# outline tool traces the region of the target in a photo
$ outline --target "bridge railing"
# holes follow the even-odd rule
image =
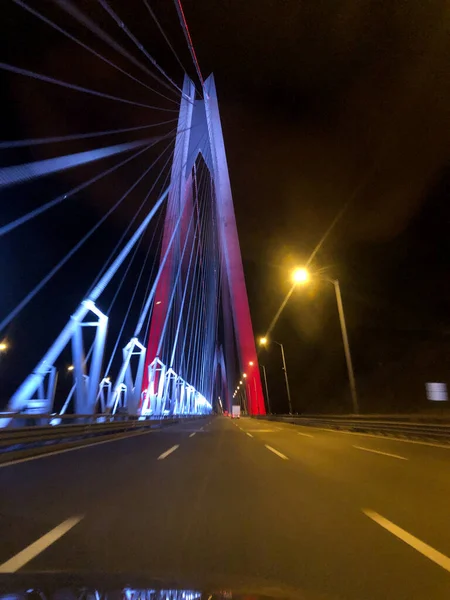
[[[105,439],[111,439],[121,434],[145,432],[152,429],[156,429],[190,419],[200,419],[205,417],[200,415],[186,416],[170,416],[158,418],[146,417],[139,417],[122,414],[69,415],[25,414],[0,413],[0,418],[11,419],[9,427],[0,429],[0,464],[15,459],[31,455],[47,453],[56,449],[73,447],[94,441],[98,438]]]
[[[267,415],[255,417],[262,419],[287,423],[295,425],[313,427],[332,430],[371,434],[401,438],[440,441],[444,443],[450,443],[450,418],[421,415],[335,415],[305,415],[301,416],[291,415]]]

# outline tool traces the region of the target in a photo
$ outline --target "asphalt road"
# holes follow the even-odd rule
[[[162,430],[0,468],[0,570],[138,573],[194,586],[216,586],[257,591],[278,589],[288,595],[302,591],[305,598],[356,599],[448,599],[450,595],[450,448],[245,419],[235,421],[219,417],[177,425]]]

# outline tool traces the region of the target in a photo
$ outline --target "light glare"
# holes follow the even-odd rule
[[[293,281],[296,283],[304,283],[308,282],[309,278],[309,273],[307,269],[303,268],[299,268],[294,271],[293,276]]]

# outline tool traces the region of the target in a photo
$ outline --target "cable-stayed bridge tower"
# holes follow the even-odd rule
[[[23,145],[38,145],[82,140],[84,150],[0,168],[0,193],[88,165],[95,165],[118,156],[120,160],[99,174],[0,226],[0,237],[11,233],[86,189],[97,186],[98,181],[139,160],[145,168],[107,212],[32,290],[0,321],[0,329],[7,327],[99,228],[107,218],[145,186],[144,197],[91,286],[56,338],[11,397],[6,408],[9,413],[50,414],[57,425],[59,415],[125,414],[148,418],[182,414],[201,414],[216,409],[231,409],[234,389],[238,380],[245,378],[246,408],[251,415],[265,413],[263,395],[245,282],[214,76],[210,75],[197,89],[188,74],[179,88],[161,68],[157,79],[178,96],[174,101],[161,92],[156,92],[176,105],[165,108],[102,93],[52,77],[3,63],[1,69],[14,76],[27,76],[42,82],[150,110],[176,113],[176,119],[159,123],[84,134],[24,140]],[[16,3],[140,84],[144,84],[26,4],[20,0]],[[92,139],[126,134],[139,132],[140,138],[92,147]],[[59,375],[69,357],[72,383],[62,398]],[[99,31],[87,17],[67,3],[64,10],[95,33]],[[113,314],[117,299],[129,287],[131,297],[126,310]],[[176,124],[168,133],[148,137],[149,128]],[[0,148],[18,148],[23,142],[13,141],[0,144]],[[138,274],[130,284],[128,277],[138,265]],[[105,0],[101,0],[112,17],[117,17]],[[155,156],[156,148],[165,143],[165,149]],[[120,330],[113,340],[108,332]],[[0,424],[6,426],[10,419],[4,418]],[[137,41],[120,21],[132,40]]]

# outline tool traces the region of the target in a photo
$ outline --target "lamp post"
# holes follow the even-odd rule
[[[270,400],[269,396],[267,379],[266,370],[264,365],[262,364],[260,364],[261,368],[262,368],[265,386],[266,395],[267,403],[268,413],[271,414]]]
[[[289,414],[293,415],[292,414],[292,406],[290,390],[289,382],[286,364],[285,358],[284,347],[282,343],[272,340],[272,342],[280,346],[285,382],[287,395],[289,408]],[[269,343],[266,337],[264,337],[259,340],[261,345],[265,346]]]
[[[241,402],[242,404],[244,409],[244,413],[248,415],[247,399],[245,387],[244,386],[241,390],[240,388]]]
[[[338,311],[343,342],[351,395],[353,410],[354,414],[359,414],[359,407],[354,373],[347,331],[344,311],[342,299],[339,282],[337,279],[331,279],[325,278],[326,281],[333,284],[335,292]],[[298,283],[302,284],[307,283],[310,279],[309,272],[303,268],[298,268],[293,273],[293,278],[294,286]]]
[[[334,286],[338,311],[344,348],[346,362],[349,380],[352,402],[353,410],[355,414],[359,414],[359,407],[357,395],[355,379],[351,355],[347,332],[345,317],[340,288],[339,281],[337,280],[329,280]]]
[[[283,344],[274,340],[273,340],[275,344],[279,345],[280,346],[285,380],[287,394],[289,407],[289,414],[292,415],[292,405],[291,398],[290,389],[287,370],[285,358],[284,348]]]

